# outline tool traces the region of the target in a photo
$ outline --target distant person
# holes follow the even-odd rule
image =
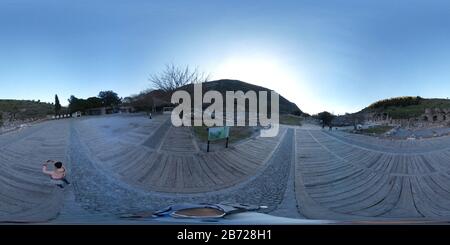
[[[332,131],[332,125],[329,125],[329,131]]]
[[[42,169],[43,173],[49,175],[53,183],[57,185],[58,187],[63,188],[65,188],[64,187],[63,183],[68,184],[66,185],[70,184],[68,180],[66,178],[66,170],[61,162],[52,160],[47,160],[43,165]],[[48,164],[50,163],[54,163],[54,168],[56,168],[52,171],[48,171]]]
[[[149,119],[152,119],[152,113],[149,113]]]

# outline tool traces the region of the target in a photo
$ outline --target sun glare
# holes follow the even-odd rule
[[[255,83],[259,85],[265,85],[271,87],[278,81],[286,82],[292,80],[284,70],[283,72],[281,68],[274,59],[266,58],[239,58],[229,58],[219,66],[217,70],[214,74],[217,78],[225,78],[238,79],[246,82]]]
[[[298,69],[293,70],[277,59],[269,56],[260,56],[256,57],[234,57],[226,59],[222,64],[218,66],[211,76],[215,79],[234,79],[262,86],[274,90],[288,99],[294,102],[298,105],[304,107],[305,103],[301,103],[308,100],[309,95],[304,93],[303,91],[307,91],[306,85],[299,74],[300,73]],[[307,108],[313,110],[316,108]]]

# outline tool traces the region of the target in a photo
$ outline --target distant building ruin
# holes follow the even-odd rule
[[[389,114],[385,113],[369,113],[366,115],[367,121],[390,125],[398,125],[404,127],[422,127],[437,126],[441,125],[450,126],[450,108],[445,109],[437,108],[427,108],[421,116],[404,119],[396,119],[392,118]]]
[[[107,114],[107,108],[105,107],[100,107],[98,108],[92,108],[88,109],[85,111],[86,115],[103,115]]]
[[[119,113],[132,113],[136,111],[134,107],[130,106],[122,106],[120,107],[119,108]]]
[[[450,109],[444,109],[436,108],[434,109],[426,109],[424,114],[422,116],[422,121],[427,122],[435,123],[448,122],[450,118]]]

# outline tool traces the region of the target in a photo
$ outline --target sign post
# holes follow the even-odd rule
[[[209,149],[210,141],[214,141],[224,139],[226,139],[226,148],[228,148],[229,136],[230,127],[226,126],[222,126],[224,127],[212,127],[207,129],[208,131],[207,151],[208,153],[209,151]]]

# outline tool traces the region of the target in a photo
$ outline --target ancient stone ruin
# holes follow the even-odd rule
[[[450,126],[450,108],[443,109],[439,108],[427,108],[421,116],[417,117],[413,117],[406,119],[393,119],[389,114],[385,113],[370,113],[366,115],[367,121],[371,122],[375,122],[388,125],[398,125],[404,127],[422,127],[445,126]]]

